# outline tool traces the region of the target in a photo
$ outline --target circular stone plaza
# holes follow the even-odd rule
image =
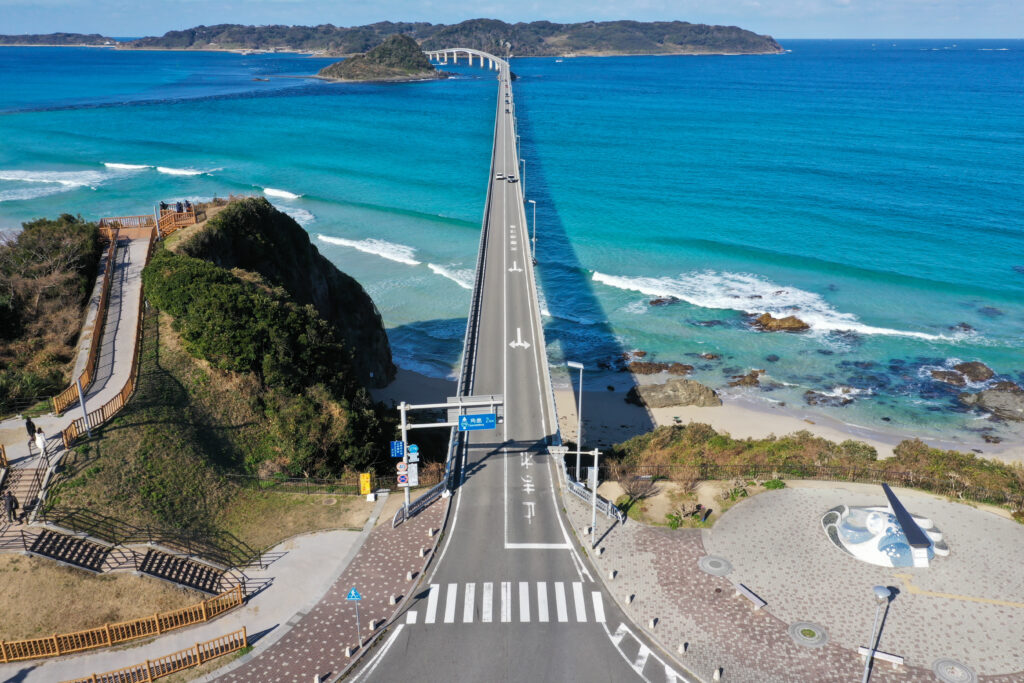
[[[885,506],[887,500],[879,485],[801,482],[792,488],[761,493],[730,508],[711,529],[702,531],[705,570],[742,585],[767,603],[763,609],[786,624],[793,642],[806,648],[839,647],[856,657],[858,647],[869,646],[877,603],[872,591],[874,586],[887,586],[894,597],[879,609],[881,628],[876,649],[904,661],[897,667],[890,658],[874,660],[878,680],[999,681],[1024,681],[1024,526],[996,512],[919,492],[898,488],[895,493],[911,515],[929,519],[941,530],[949,555],[935,557],[927,568],[880,566],[863,562],[830,541],[822,525],[823,515],[836,506]]]

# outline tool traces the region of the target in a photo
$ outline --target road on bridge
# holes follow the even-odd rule
[[[583,558],[557,498],[555,462],[545,453],[549,437],[555,433],[543,338],[536,296],[516,146],[514,106],[507,64],[499,62],[499,88],[488,205],[484,221],[485,266],[475,367],[466,395],[502,394],[505,398],[505,420],[496,430],[472,432],[462,453],[449,524],[437,557],[407,608],[350,679],[358,681],[664,681],[687,680],[665,665],[667,659],[630,625]]]

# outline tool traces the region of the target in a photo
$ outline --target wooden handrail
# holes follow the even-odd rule
[[[239,630],[211,640],[197,643],[191,647],[139,664],[103,673],[94,673],[86,677],[68,680],[63,683],[122,683],[126,681],[149,682],[197,666],[213,659],[248,647],[247,633],[244,627]]]
[[[243,603],[244,595],[240,585],[232,589],[194,605],[125,622],[111,623],[91,629],[39,638],[15,641],[0,641],[0,654],[4,663],[31,659],[51,657],[93,649],[106,647],[133,640],[161,634],[168,631],[206,622]]]
[[[9,463],[6,455],[6,451],[4,446],[0,443],[0,467],[5,468],[9,467]]]

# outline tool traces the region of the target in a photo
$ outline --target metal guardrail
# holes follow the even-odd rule
[[[559,464],[559,468],[562,474],[562,478],[568,490],[587,504],[593,504],[593,492],[577,481],[570,475],[564,461],[564,456],[558,456]],[[606,517],[615,519],[622,523],[626,521],[626,514],[611,502],[599,495],[598,494],[596,506]]]

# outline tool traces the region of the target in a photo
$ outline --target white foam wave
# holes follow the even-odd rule
[[[151,165],[145,165],[110,162],[103,162],[103,165],[108,168],[119,170],[141,170],[153,168]]]
[[[201,170],[189,168],[184,169],[168,167],[158,166],[157,165],[156,170],[161,173],[180,176],[193,176],[202,175],[209,172]]]
[[[957,337],[879,327],[863,324],[854,314],[837,311],[821,295],[791,287],[784,287],[752,274],[709,271],[685,273],[677,277],[626,277],[594,272],[593,280],[611,287],[657,297],[674,297],[698,307],[713,309],[734,310],[749,314],[771,313],[776,316],[796,315],[808,324],[814,332],[850,331],[866,335],[885,335],[917,338],[927,340],[949,340]]]
[[[362,252],[379,256],[386,259],[412,266],[420,265],[420,261],[414,259],[415,252],[414,248],[377,239],[353,240],[317,234],[318,239],[328,243],[355,249]]]
[[[282,204],[272,203],[275,208],[291,217],[304,228],[316,220],[316,216],[309,211],[298,207],[294,207]]]
[[[428,263],[428,268],[433,272],[454,282],[464,289],[468,290],[472,290],[473,285],[474,273],[472,270],[455,269],[442,266],[431,263]]]
[[[99,171],[44,171],[0,170],[0,181],[6,181],[16,185],[0,191],[0,202],[33,199],[85,187],[95,189],[111,176]]]
[[[303,196],[302,194],[297,194],[284,190],[266,187],[263,188],[263,193],[268,196],[286,199],[297,199]]]

